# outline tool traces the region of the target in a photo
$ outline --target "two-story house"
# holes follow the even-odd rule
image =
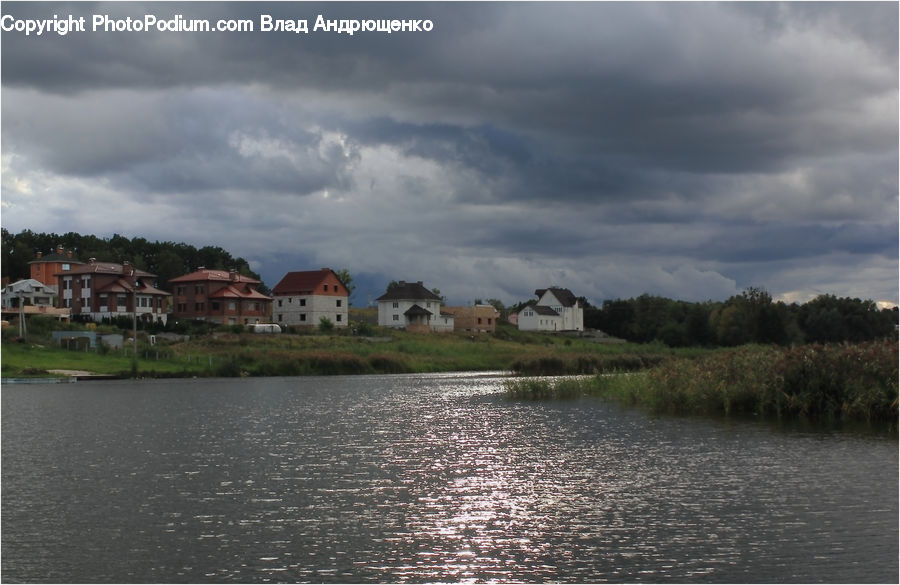
[[[137,269],[127,262],[123,263],[99,262],[92,258],[87,264],[72,265],[69,270],[57,274],[59,307],[69,309],[73,317],[80,315],[100,323],[105,318],[130,317],[134,314],[144,322],[167,322],[169,293],[156,288],[156,275]]]
[[[56,307],[57,284],[47,285],[35,279],[24,279],[5,286],[2,290],[2,306],[3,310],[17,308],[21,306],[42,307]]]
[[[410,331],[423,331],[452,332],[454,328],[454,319],[452,314],[441,312],[441,297],[426,288],[421,280],[415,283],[401,281],[395,285],[389,287],[386,293],[377,298],[378,308],[378,324],[382,326],[406,329]]]
[[[261,282],[251,277],[242,275],[234,270],[210,269],[201,266],[196,271],[169,280],[169,285],[173,291],[173,317],[178,318],[202,320],[227,325],[244,325],[270,322],[272,298],[257,291],[256,287]]]
[[[583,331],[583,308],[581,303],[569,289],[557,287],[552,287],[545,289],[538,289],[534,292],[538,299],[529,303],[518,312],[518,326],[519,330],[538,331]]]
[[[329,268],[323,268],[319,270],[307,271],[296,271],[287,273],[272,290],[273,302],[273,321],[279,325],[290,326],[317,326],[324,317],[337,327],[347,327],[349,322],[349,291],[334,271]]]

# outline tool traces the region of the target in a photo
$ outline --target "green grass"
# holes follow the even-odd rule
[[[8,342],[4,341],[2,345],[2,376],[6,378],[40,375],[44,372],[58,369],[87,371],[92,373],[110,375],[131,375],[133,363],[132,356],[125,356],[123,352],[111,351],[104,354],[93,351],[72,351],[48,345]],[[183,375],[201,375],[209,370],[208,363],[189,362],[184,359],[171,358],[158,360],[140,358],[138,362],[138,375],[148,376]]]

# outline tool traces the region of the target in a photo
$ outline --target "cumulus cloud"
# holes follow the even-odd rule
[[[257,265],[267,283],[274,284],[286,271],[323,266],[347,267],[377,288],[394,279],[425,280],[456,301],[495,297],[513,303],[548,285],[566,286],[594,301],[646,293],[697,300],[724,298],[754,284],[787,298],[813,291],[897,300],[898,9],[895,4],[791,3],[528,3],[524,4],[250,3],[5,3],[3,11],[24,19],[72,13],[197,18],[327,18],[429,18],[436,24],[432,33],[338,35],[334,33],[89,33],[37,37],[8,32],[2,35],[3,224],[5,228],[129,235],[223,246]]]

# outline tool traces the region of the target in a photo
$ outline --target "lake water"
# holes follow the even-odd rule
[[[504,398],[499,375],[429,375],[82,382],[76,384],[10,385],[2,387],[2,578],[4,582],[498,582],[898,582],[898,445],[895,437],[775,429],[759,423],[653,416],[598,401],[516,402]]]

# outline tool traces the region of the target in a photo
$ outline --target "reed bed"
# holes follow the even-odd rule
[[[782,419],[883,422],[896,421],[898,416],[898,343],[893,340],[849,345],[811,345],[793,348],[760,347],[755,346],[704,355],[693,359],[670,359],[646,371],[613,375],[600,374],[575,382],[567,380],[513,379],[505,387],[510,397],[538,399],[594,395],[624,403],[643,406],[660,413],[771,417]]]

